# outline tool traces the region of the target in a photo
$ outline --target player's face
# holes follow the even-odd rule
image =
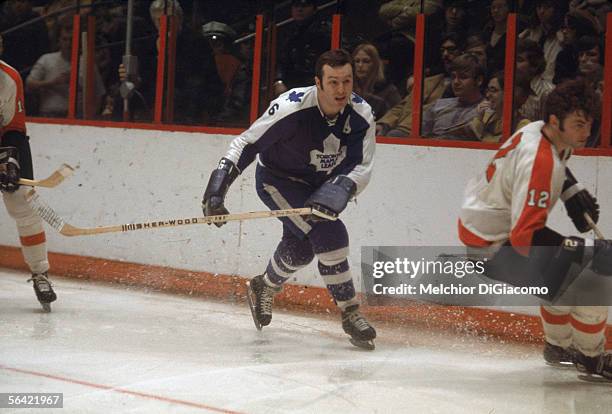
[[[584,113],[576,111],[566,116],[561,123],[558,123],[558,135],[562,144],[575,149],[584,147],[591,133],[592,119],[586,117]]]
[[[319,105],[326,116],[334,116],[340,112],[348,103],[353,89],[353,73],[350,63],[340,67],[332,67],[328,65],[324,65],[322,69],[322,80],[317,77],[315,79],[317,87]]]

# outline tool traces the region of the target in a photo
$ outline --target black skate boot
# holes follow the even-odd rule
[[[359,312],[359,305],[350,305],[342,313],[342,325],[344,332],[351,336],[350,341],[355,346],[369,350],[375,350],[374,338],[376,337],[376,331]]]
[[[604,353],[594,357],[589,357],[580,352],[576,352],[576,369],[584,374],[578,374],[579,379],[590,382],[603,382],[612,384],[612,354],[608,354]]]
[[[558,346],[545,342],[543,353],[543,357],[548,365],[559,368],[574,368],[574,355],[575,351],[571,348],[565,348]]]
[[[31,278],[27,282],[33,282],[33,287],[36,294],[37,298],[45,312],[50,312],[51,310],[50,303],[56,300],[57,297],[47,276],[47,272],[42,273],[33,274]]]
[[[270,324],[272,317],[272,309],[273,297],[282,290],[282,286],[276,287],[271,287],[266,284],[263,279],[264,275],[258,275],[248,282],[247,283],[247,298],[255,325],[258,330],[261,330],[263,326],[266,326]]]

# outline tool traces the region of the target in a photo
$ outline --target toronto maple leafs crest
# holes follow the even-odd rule
[[[288,101],[293,102],[301,102],[302,100],[303,95],[305,94],[304,92],[300,92],[292,91],[289,95],[287,99]]]
[[[333,169],[345,159],[346,155],[346,146],[341,146],[341,141],[334,134],[330,134],[323,142],[323,152],[316,149],[310,151],[310,164],[314,166],[317,172],[322,171],[326,172],[329,175]]]

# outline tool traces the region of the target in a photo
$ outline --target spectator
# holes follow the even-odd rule
[[[465,139],[465,125],[477,116],[477,107],[483,98],[481,92],[484,80],[484,69],[478,62],[477,58],[471,55],[463,54],[453,60],[450,68],[451,78],[451,84],[455,97],[439,99],[423,113],[423,136],[432,136],[444,139]]]
[[[505,51],[507,24],[507,18],[510,11],[510,0],[492,0],[490,4],[490,15],[491,19],[488,26],[485,29],[484,36],[487,40],[487,69],[492,73],[503,69],[505,60]]]
[[[592,16],[598,20],[598,26],[601,32],[605,31],[606,23],[607,13],[612,12],[612,5],[609,0],[571,0],[570,4],[569,6],[570,10],[580,10],[588,12]]]
[[[275,82],[273,86],[273,92],[275,97],[290,89],[314,84],[314,66],[318,56],[329,49],[331,42],[331,25],[328,19],[318,16],[315,0],[293,0],[291,10],[292,24],[288,26],[279,39],[287,39],[280,44],[277,66],[277,72]]]
[[[578,53],[578,77],[583,78],[590,89],[594,90],[601,101],[603,94],[603,78],[604,48],[603,44],[599,39],[594,37],[584,36],[579,39],[576,46]],[[591,134],[587,140],[586,147],[594,147],[599,145],[601,134],[601,119],[598,117],[593,120],[593,125],[591,129]]]
[[[367,42],[372,42],[378,47],[380,54],[385,53],[381,48],[388,42],[384,35],[390,31],[388,25],[378,16],[379,2],[370,0],[353,0],[341,2],[342,25],[341,29],[342,33],[342,47],[346,50],[353,50],[357,45]]]
[[[387,53],[386,54],[389,60],[388,71],[388,79],[397,86],[403,87],[408,77],[412,71],[412,65],[414,52],[416,17],[420,12],[421,2],[412,0],[386,0],[380,7],[379,12],[379,16],[383,21],[389,25],[392,30]],[[427,16],[430,26],[436,20],[436,16],[440,14],[440,21],[443,10],[443,4],[442,0],[423,0],[423,13]],[[432,36],[428,36],[430,40]]]
[[[537,43],[528,39],[520,39],[517,46],[516,71],[515,76],[518,83],[528,83],[533,92],[519,109],[519,113],[524,117],[531,120],[537,120],[542,119],[544,104],[547,95],[554,89],[554,85],[549,81],[543,78],[543,74],[546,67],[543,51]]]
[[[59,43],[60,51],[42,55],[35,64],[26,80],[26,91],[37,94],[39,103],[38,113],[44,117],[67,117],[69,101],[69,84],[71,68],[72,26],[62,26],[60,30]],[[95,95],[93,98],[95,107],[100,109],[105,90],[101,77],[96,66],[94,70]],[[83,73],[86,64],[82,58],[79,67],[79,92],[77,96],[77,114],[82,114],[82,101]]]
[[[372,108],[376,119],[380,118],[392,107],[400,102],[401,97],[397,89],[393,84],[386,81],[384,74],[384,65],[375,46],[369,43],[362,43],[353,51],[353,58],[355,69],[354,91],[368,102]]]
[[[425,78],[424,82],[422,103],[425,108],[432,104],[442,97],[445,92],[450,85],[450,68],[453,60],[463,52],[463,44],[460,37],[456,34],[450,33],[442,36],[442,44],[440,50],[441,59],[444,64],[444,69],[441,73]],[[383,117],[378,120],[376,128],[377,135],[383,135],[393,137],[405,137],[410,136],[412,129],[412,102],[413,98],[412,91],[413,83],[409,82],[408,89],[408,93],[401,102],[386,113]]]
[[[173,123],[184,124],[196,124],[207,123],[216,117],[222,109],[224,104],[224,86],[217,71],[211,48],[199,28],[197,32],[183,26],[183,10],[178,0],[155,0],[150,4],[149,11],[151,19],[158,33],[154,51],[145,49],[135,52],[145,56],[145,61],[152,60],[150,65],[139,65],[144,71],[135,76],[134,83],[142,92],[145,108],[133,108],[132,110],[146,109],[148,113],[147,117],[151,116],[149,109],[153,106],[156,91],[155,84],[156,71],[150,69],[156,67],[156,60],[160,42],[159,34],[161,17],[164,13],[177,18],[177,33],[175,63],[174,113],[166,115],[171,117]],[[124,67],[119,65],[119,76],[122,81],[126,80],[128,75]],[[135,117],[143,117],[142,113],[137,112]],[[117,110],[120,105],[115,105],[115,115]],[[136,105],[139,100],[132,100]]]
[[[8,63],[20,72],[21,76],[25,78],[38,58],[45,53],[49,52],[49,38],[46,25],[41,19],[35,23],[4,35],[5,45],[3,60]],[[40,17],[40,15],[34,11],[29,0],[12,0],[4,2],[0,7],[0,32],[1,32],[33,19]]]
[[[503,129],[503,106],[504,74],[502,71],[498,71],[489,80],[485,95],[486,99],[481,102],[478,106],[478,116],[473,119],[468,125],[466,132],[467,137],[472,136],[477,139],[484,142],[499,142],[502,136]],[[515,107],[520,107],[525,101],[529,94],[529,86],[519,84],[514,86],[514,99]],[[512,129],[513,132],[521,128],[530,122],[515,112]]]
[[[524,31],[519,34],[519,39],[529,39],[539,44],[543,51],[546,64],[545,70],[541,76],[546,80],[552,82],[555,72],[555,65],[557,54],[561,51],[562,47],[558,34],[563,24],[563,20],[568,8],[567,0],[535,0],[535,14],[531,16],[530,26]]]
[[[465,53],[472,54],[478,59],[478,63],[485,68],[485,73],[488,73],[487,58],[488,54],[487,49],[487,43],[480,34],[472,34],[467,37],[466,42]]]
[[[581,9],[571,10],[566,14],[561,32],[561,41],[562,49],[556,57],[554,84],[559,84],[565,80],[570,79],[575,79],[578,74],[578,52],[576,48],[576,43],[578,39],[585,36],[598,37],[601,31],[597,20],[587,12]]]
[[[202,29],[204,34],[212,48],[218,72],[224,85],[224,106],[220,114],[215,117],[215,123],[242,125],[248,124],[251,77],[250,62],[252,55],[252,49],[247,46],[251,44],[244,42],[238,54],[233,49],[233,41],[237,36],[236,32],[229,26],[223,23],[213,21],[204,25]]]
[[[445,25],[444,30],[447,33],[467,33],[469,25],[467,18],[467,0],[444,0]]]

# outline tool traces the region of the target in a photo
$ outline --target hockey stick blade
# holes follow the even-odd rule
[[[63,164],[59,169],[54,172],[48,177],[44,179],[40,180],[32,180],[23,178],[19,179],[19,184],[27,186],[38,187],[52,188],[57,186],[64,181],[64,179],[70,176],[74,173],[74,168],[67,164]]]
[[[248,220],[262,218],[300,216],[309,215],[313,212],[311,208],[303,208],[279,210],[267,211],[261,211],[221,215],[189,218],[171,219],[153,221],[147,222],[85,228],[77,227],[66,222],[49,206],[42,200],[33,189],[28,194],[28,201],[32,207],[40,216],[45,221],[62,235],[70,237],[75,236],[83,236],[110,233],[127,232],[141,230],[151,230],[161,228],[174,227],[198,224],[209,224],[232,221]]]

